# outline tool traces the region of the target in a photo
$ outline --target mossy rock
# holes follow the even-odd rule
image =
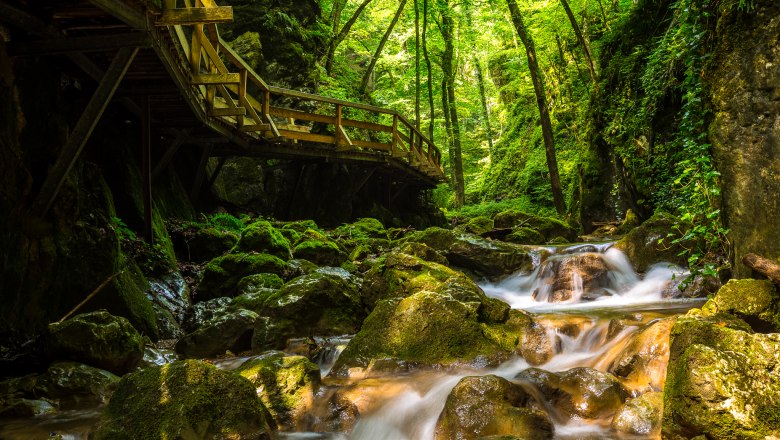
[[[114,316],[105,311],[98,311],[77,315],[63,322],[50,324],[46,338],[47,349],[51,357],[62,360],[70,360],[84,363],[122,375],[136,368],[143,356],[144,344],[141,336],[126,318]]]
[[[533,399],[521,387],[495,375],[465,377],[460,380],[450,393],[436,425],[435,439],[440,440],[456,439],[473,440],[489,436],[517,435],[524,439],[533,440],[552,439],[554,430],[552,422],[544,412],[524,407]]]
[[[691,311],[688,315],[678,318],[671,332],[670,355],[664,392],[663,438],[691,438],[702,434],[711,439],[762,439],[780,434],[780,374],[776,368],[780,360],[780,334],[754,334],[747,324],[727,314],[704,316],[699,311]]]
[[[273,438],[275,424],[259,399],[251,382],[235,373],[219,370],[213,366],[200,361],[185,360],[158,367],[148,368],[122,378],[102,416],[95,435],[95,440],[153,440],[166,438],[197,439],[240,439],[268,440]]]
[[[488,364],[494,364],[506,358],[510,354],[484,335],[475,310],[450,296],[432,292],[423,291],[402,299],[381,300],[365,321],[360,331],[349,343],[334,366],[333,373],[346,374],[351,367],[367,368],[372,359],[393,358],[430,366],[478,362]]]
[[[546,243],[543,235],[536,230],[524,226],[513,229],[511,233],[505,237],[505,241],[513,243],[529,245],[538,245]]]
[[[481,235],[494,229],[494,220],[489,217],[483,216],[479,216],[470,219],[464,226],[463,224],[463,229],[465,232],[477,235]]]
[[[204,271],[203,278],[197,289],[196,300],[202,301],[225,296],[231,297],[236,296],[238,283],[246,276],[263,273],[276,274],[283,278],[287,275],[289,269],[287,264],[276,256],[266,254],[244,253],[232,253],[216,258],[208,263]]]
[[[522,227],[526,227],[534,230],[539,233],[548,241],[556,237],[560,236],[570,241],[576,240],[577,236],[577,230],[565,223],[557,219],[549,217],[536,216],[518,211],[510,210],[496,214],[493,219],[496,228],[509,228],[518,229]]]
[[[315,396],[319,389],[321,380],[319,366],[313,363],[303,356],[287,356],[280,352],[271,352],[248,360],[235,371],[252,382],[257,389],[262,390],[259,394],[262,401],[271,414],[278,425],[294,428],[296,420],[312,407]]]
[[[338,266],[347,260],[348,256],[335,242],[326,239],[324,240],[304,240],[295,245],[293,249],[293,255],[298,259],[305,259],[321,266]]]
[[[0,419],[7,418],[31,418],[56,413],[57,409],[49,401],[41,399],[34,399],[14,398],[0,399]]]
[[[251,349],[251,338],[258,315],[254,312],[242,309],[226,311],[201,325],[198,329],[182,338],[176,343],[176,351],[185,357],[192,358],[208,358],[223,354],[228,350],[235,353],[239,353]]]
[[[557,236],[548,241],[548,244],[553,245],[565,245],[570,243],[570,241],[566,238],[561,236]]]
[[[413,242],[404,242],[394,250],[398,252],[414,256],[427,261],[443,265],[447,265],[448,263],[447,259],[437,251],[423,243]]]
[[[349,238],[363,238],[388,239],[388,233],[384,226],[379,220],[372,218],[362,218],[350,224],[345,224],[332,231],[332,234],[340,237]]]
[[[274,273],[263,273],[261,274],[255,274],[244,277],[239,282],[237,286],[238,293],[243,295],[244,294],[253,293],[262,289],[280,289],[284,284],[284,280],[278,275]]]
[[[227,308],[231,302],[231,298],[225,297],[221,297],[193,304],[191,308],[187,312],[182,327],[186,332],[191,332],[195,330],[204,323],[223,313]]]
[[[631,208],[626,211],[625,217],[621,224],[613,231],[617,234],[625,234],[629,232],[633,229],[637,227],[641,224],[641,221]]]
[[[408,241],[422,243],[437,251],[446,257],[450,264],[472,272],[477,275],[495,278],[513,273],[522,269],[530,269],[533,263],[528,249],[514,244],[488,240],[478,236],[434,227],[412,234],[404,239]]]
[[[207,227],[203,228],[197,228],[193,231],[184,230],[182,238],[175,240],[175,249],[177,257],[181,260],[187,261],[202,262],[208,261],[229,251],[235,246],[239,239],[239,234],[234,232],[212,227]]]
[[[232,299],[227,307],[228,310],[234,310],[243,309],[255,312],[256,313],[262,313],[266,302],[270,296],[274,295],[279,289],[260,288],[247,293],[242,294]]]
[[[780,329],[780,297],[775,287],[771,281],[746,279],[740,280],[733,279],[720,288],[714,298],[704,306],[711,313],[728,313],[739,317],[749,324],[755,331],[763,333],[777,333]]]
[[[73,362],[59,362],[51,364],[46,372],[36,378],[34,393],[37,398],[44,398],[57,402],[59,408],[65,410],[74,409],[93,408],[107,403],[116,386],[120,379],[115,375],[107,371],[79,363]]]
[[[497,213],[493,216],[494,226],[496,228],[513,228],[518,227],[519,223],[531,217],[530,215],[516,210],[508,210]]]
[[[275,228],[268,221],[260,220],[249,225],[241,232],[241,237],[236,245],[236,252],[254,252],[273,255],[282,259],[287,260],[291,258],[290,247],[290,242]]]
[[[618,410],[628,396],[628,392],[618,379],[613,375],[590,368],[582,367],[572,369],[559,374],[559,379],[557,383],[557,395],[555,399],[555,406],[564,411],[564,413],[586,419],[599,419],[613,416]]]
[[[283,230],[291,230],[296,232],[299,234],[303,234],[308,230],[312,230],[320,232],[323,232],[316,223],[315,221],[311,220],[298,220],[300,221],[287,222],[283,223],[280,229]]]
[[[663,411],[663,393],[659,392],[648,392],[638,397],[627,400],[614,417],[611,425],[614,430],[625,435],[636,436],[642,435],[656,437],[660,434]]]
[[[616,243],[613,247],[624,252],[638,272],[644,272],[654,264],[665,262],[687,267],[686,257],[678,255],[686,250],[680,246],[671,244],[666,235],[673,232],[673,227],[676,221],[675,217],[659,211],[639,226],[633,229]],[[659,239],[664,239],[663,243],[659,245]]]

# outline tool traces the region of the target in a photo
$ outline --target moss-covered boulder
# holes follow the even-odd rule
[[[413,242],[404,242],[394,250],[397,252],[413,256],[427,261],[443,265],[447,265],[448,263],[447,259],[440,253],[432,248],[423,243]]]
[[[616,243],[613,247],[624,252],[638,272],[644,272],[653,264],[665,262],[685,267],[687,263],[686,258],[680,255],[684,250],[681,246],[672,244],[667,235],[672,232],[676,220],[673,216],[659,211],[639,226],[633,229]],[[664,239],[663,243],[659,243],[659,239]]]
[[[468,220],[462,227],[463,231],[471,234],[480,235],[484,234],[494,229],[494,221],[490,217],[484,216],[478,216]]]
[[[493,217],[494,223],[496,228],[512,228],[513,232],[523,227],[531,229],[543,236],[546,241],[552,240],[556,237],[563,237],[570,242],[577,238],[577,231],[567,224],[554,218],[537,216],[514,210],[510,210],[498,213]]]
[[[629,232],[640,225],[641,221],[634,211],[631,209],[627,209],[624,220],[621,223],[614,231],[615,234],[625,234]]]
[[[209,364],[193,360],[175,362],[164,366],[145,369],[122,378],[102,416],[94,438],[98,440],[150,439],[176,438],[187,439],[231,439],[235,438],[263,440],[273,438],[274,424],[269,414],[257,396],[255,388],[250,381],[232,372],[222,371]]]
[[[372,218],[362,218],[350,224],[344,224],[332,231],[333,235],[343,238],[361,238],[388,239],[388,233],[384,226],[379,220]]]
[[[70,360],[85,363],[121,375],[134,370],[142,358],[144,349],[144,344],[141,336],[125,318],[114,316],[104,311],[99,311],[77,315],[65,321],[49,325],[46,340],[47,349],[51,357],[61,360]]]
[[[232,297],[238,294],[237,285],[246,276],[263,273],[276,274],[283,278],[287,275],[289,268],[286,263],[276,256],[266,254],[246,253],[232,253],[216,258],[209,262],[204,271],[202,280],[198,286],[195,297],[197,301],[204,301],[219,297]]]
[[[727,313],[732,314],[742,319],[750,325],[754,331],[765,333],[775,333],[780,331],[780,297],[775,286],[768,280],[758,280],[746,279],[740,280],[732,279],[718,290],[717,294],[702,308],[710,313]]]
[[[539,270],[539,278],[552,280],[551,284],[544,284],[533,292],[534,299],[541,302],[565,302],[573,299],[592,300],[607,294],[605,289],[609,284],[609,268],[602,254],[596,253],[584,253],[545,259]],[[581,295],[578,299],[575,295]]]
[[[521,387],[495,375],[465,377],[460,380],[450,393],[436,425],[435,439],[440,440],[456,439],[475,440],[485,436],[502,435],[516,435],[522,438],[531,440],[552,438],[554,430],[552,423],[544,412],[523,407],[532,399]]]
[[[332,240],[323,233],[309,229],[296,241],[292,251],[295,258],[307,260],[322,266],[330,266],[337,267],[348,259],[348,253],[337,242]]]
[[[7,418],[30,418],[55,413],[57,410],[49,401],[41,399],[10,398],[0,399],[0,419]]]
[[[214,227],[199,227],[194,226],[185,228],[178,234],[176,234],[172,237],[177,258],[184,261],[205,262],[224,254],[231,250],[236,244],[240,237],[238,233]]]
[[[643,436],[656,437],[660,434],[663,411],[663,393],[659,392],[649,392],[635,398],[627,400],[614,417],[611,424],[612,429],[622,434],[630,436]]]
[[[268,221],[260,220],[249,225],[242,231],[241,236],[236,246],[238,252],[253,252],[273,255],[282,259],[287,260],[291,258],[290,247],[290,242],[275,228]]]
[[[638,392],[662,391],[666,375],[666,366],[669,354],[669,335],[675,320],[674,318],[665,318],[648,323],[640,330],[632,335],[628,341],[607,368],[608,372],[624,380],[627,386]]]
[[[107,403],[116,386],[120,379],[115,375],[107,371],[79,363],[71,362],[58,362],[49,366],[46,372],[36,378],[34,392],[35,396],[57,402],[57,406],[61,409],[71,409],[90,408]]]
[[[694,309],[688,315],[678,318],[671,332],[670,355],[664,392],[663,438],[675,439],[692,438],[702,434],[711,439],[761,439],[780,435],[780,373],[776,367],[780,362],[780,334],[754,334],[745,322],[726,314],[706,316]]]
[[[510,355],[499,344],[485,336],[482,326],[478,321],[476,310],[448,295],[423,291],[402,299],[381,300],[365,321],[360,331],[349,343],[333,367],[333,373],[346,374],[351,367],[367,368],[372,359],[394,358],[426,365],[447,365],[477,362],[485,364],[495,364]]]
[[[265,301],[262,314],[276,319],[286,319],[294,321],[295,334],[289,335],[299,337],[315,335],[327,336],[355,333],[360,326],[365,315],[359,294],[360,283],[346,271],[338,269],[321,269],[310,274],[298,277],[285,284],[283,288],[268,297]]]
[[[514,228],[510,234],[505,237],[505,241],[512,243],[528,245],[540,245],[545,243],[545,237],[536,230],[524,226],[522,227]]]
[[[569,414],[588,419],[595,419],[612,416],[620,407],[628,394],[619,380],[610,374],[589,368],[582,367],[568,370],[560,375],[560,380],[558,384],[560,395],[556,400],[556,406]]]
[[[496,277],[507,275],[522,269],[530,269],[532,265],[532,259],[527,249],[521,246],[495,241],[491,241],[472,234],[462,233],[435,227],[409,235],[406,240],[425,244],[445,256],[452,265],[465,269],[481,276]]]
[[[280,352],[271,352],[248,360],[239,367],[236,372],[249,380],[260,390],[259,395],[263,403],[279,426],[294,428],[302,415],[311,408],[321,382],[319,366],[313,363],[303,356],[287,356]]]
[[[176,343],[176,351],[185,357],[194,358],[204,358],[213,357],[229,351],[236,353],[251,349],[251,338],[258,315],[252,311],[241,309],[232,311],[226,311],[203,324],[198,329],[182,338]]]
[[[284,285],[284,281],[278,274],[270,273],[264,273],[260,274],[256,274],[247,276],[240,280],[237,286],[237,291],[239,295],[254,293],[262,289],[279,289]]]

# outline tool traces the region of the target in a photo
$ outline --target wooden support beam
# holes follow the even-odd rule
[[[42,217],[48,212],[68,174],[78,160],[85,145],[138,51],[138,48],[123,48],[118,51],[80,118],[67,140],[57,160],[49,173],[32,205],[32,211]]]
[[[183,143],[183,135],[178,135],[173,141],[169,147],[165,152],[160,160],[152,172],[152,177],[154,178],[158,177],[171,161]]]
[[[146,14],[132,6],[131,2],[112,0],[90,0],[91,3],[97,6],[101,9],[118,18],[125,23],[136,29],[142,30],[146,30],[149,28]]]
[[[142,162],[141,166],[142,180],[144,224],[144,239],[149,245],[154,245],[154,236],[152,222],[153,218],[152,207],[152,188],[151,184],[152,180],[151,165],[151,108],[149,96],[145,96],[143,99],[141,127],[142,125]]]
[[[252,124],[250,125],[243,125],[240,129],[241,131],[246,132],[260,132],[269,131],[271,128],[269,124]]]
[[[213,85],[236,84],[240,84],[240,74],[236,73],[218,74],[220,73],[194,74],[191,77],[191,84],[196,85]]]
[[[215,117],[228,116],[244,116],[247,112],[245,107],[224,107],[222,108],[213,108],[210,110],[210,114]]]
[[[151,46],[151,40],[148,34],[139,32],[130,32],[111,35],[92,36],[86,37],[54,38],[48,38],[43,40],[15,41],[8,45],[8,53],[13,56],[33,56],[63,54],[78,52],[85,52],[115,50],[122,48],[133,47],[145,48]]]
[[[210,156],[213,149],[213,145],[205,145],[198,166],[191,191],[190,193],[192,201],[194,202],[198,200],[203,181],[205,177],[208,160]]]
[[[210,190],[213,186],[225,164],[228,156],[223,156],[218,159],[217,167],[216,165],[215,169],[207,182],[207,190]]]
[[[231,6],[219,6],[211,8],[186,8],[168,9],[164,10],[160,18],[155,22],[155,26],[187,25],[213,23],[231,23],[233,20],[233,10]]]

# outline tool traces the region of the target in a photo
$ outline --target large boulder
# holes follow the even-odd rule
[[[388,239],[388,233],[384,226],[379,220],[372,218],[361,218],[352,223],[341,225],[333,231],[333,234],[339,237],[353,239],[357,238]]]
[[[77,315],[60,323],[49,324],[46,340],[47,349],[52,357],[56,359],[82,362],[121,375],[133,370],[143,357],[144,345],[142,337],[125,318],[114,316],[105,311],[99,311]]]
[[[614,430],[622,434],[629,436],[647,436],[656,437],[660,434],[663,411],[663,393],[659,392],[649,392],[635,398],[627,400],[614,417],[611,425]]]
[[[281,289],[266,298],[261,314],[279,320],[288,320],[294,322],[295,334],[288,335],[302,337],[314,335],[327,336],[351,334],[357,331],[366,315],[359,297],[359,281],[342,269],[333,268],[329,269],[320,269],[310,274],[298,277],[285,284]]]
[[[667,235],[673,232],[673,228],[677,220],[671,215],[659,212],[632,230],[615,244],[614,248],[623,251],[638,272],[644,272],[654,264],[661,263],[671,263],[683,267],[687,267],[687,259],[683,256],[685,250],[680,245],[672,244]],[[664,239],[663,243],[659,243],[660,239]]]
[[[251,311],[243,309],[228,311],[226,310],[203,324],[193,332],[180,339],[176,345],[176,351],[186,357],[191,358],[206,358],[213,357],[223,354],[228,350],[234,353],[238,353],[250,349],[252,336],[258,315]]]
[[[580,254],[568,255],[557,258],[549,258],[543,262],[537,278],[545,280],[553,280],[550,284],[545,283],[533,292],[533,298],[538,301],[555,302],[564,302],[572,300],[581,300],[594,299],[606,294],[605,288],[609,283],[609,268],[602,255],[598,253],[584,253]]]
[[[185,360],[158,367],[148,368],[122,378],[102,416],[94,438],[100,440],[183,438],[196,440],[237,438],[257,440],[273,438],[274,424],[268,412],[257,396],[255,388],[250,381],[232,372],[222,371],[211,365],[196,360]]]
[[[517,245],[490,240],[471,234],[433,227],[410,235],[406,240],[425,244],[445,256],[450,264],[472,272],[477,275],[495,278],[513,273],[522,269],[530,269],[533,264],[531,256],[527,248]]]
[[[557,237],[562,237],[568,241],[574,241],[577,237],[577,231],[567,224],[559,220],[548,217],[535,216],[515,210],[508,210],[496,214],[493,219],[496,228],[511,228],[513,233],[518,231],[522,228],[527,228],[537,232],[547,241],[553,240]]]
[[[532,399],[521,387],[495,375],[465,377],[460,380],[450,393],[436,425],[435,439],[446,440],[450,439],[475,440],[485,436],[513,434],[529,440],[552,438],[554,429],[549,417],[543,412],[524,407]]]
[[[307,260],[322,266],[338,266],[347,260],[348,256],[345,250],[340,247],[338,243],[330,239],[323,234],[313,230],[307,230],[296,243],[292,251],[295,258]]]
[[[780,297],[775,286],[768,280],[758,280],[746,279],[740,280],[732,279],[718,290],[714,298],[708,301],[703,308],[711,314],[716,313],[729,313],[742,319],[750,325],[754,331],[765,333],[775,333],[780,331]]]
[[[303,356],[287,356],[280,352],[271,352],[248,360],[239,367],[236,372],[251,381],[259,391],[260,398],[279,426],[294,428],[302,415],[311,408],[320,385],[320,368]]]
[[[228,252],[235,246],[239,239],[240,235],[236,232],[224,230],[220,228],[212,227],[204,227],[190,226],[181,229],[178,234],[172,233],[172,238],[176,255],[179,260],[197,262],[205,262]]]
[[[69,409],[92,408],[107,403],[120,378],[110,372],[74,362],[59,362],[50,365],[46,372],[36,378],[34,392],[36,397],[56,401],[59,409]]]
[[[776,368],[780,361],[780,334],[755,334],[745,322],[725,314],[707,315],[694,309],[688,315],[678,318],[671,331],[670,356],[664,390],[663,437],[671,439],[690,438],[703,435],[710,439],[761,439],[780,436],[780,370]]]
[[[268,221],[260,220],[246,227],[241,233],[241,237],[236,245],[237,250],[241,252],[253,252],[273,255],[282,259],[287,260],[291,258],[290,247],[290,242],[275,228]]]
[[[495,364],[508,357],[509,352],[492,339],[488,338],[483,331],[483,327],[478,321],[476,310],[448,295],[424,291],[402,299],[398,298],[380,301],[365,321],[360,331],[349,343],[333,367],[334,374],[346,374],[350,368],[357,367],[365,369],[373,359],[394,358],[426,365],[450,365],[464,363]]]
[[[219,297],[236,297],[238,284],[245,276],[263,273],[275,274],[284,278],[290,270],[287,264],[279,258],[273,255],[252,253],[231,253],[214,259],[208,263],[204,271],[202,280],[198,286],[196,296],[196,301],[204,301]]]
[[[665,318],[648,323],[640,330],[631,336],[629,341],[615,357],[608,367],[607,371],[622,379],[627,386],[639,392],[658,391],[663,389],[666,376],[666,367],[669,357],[669,335],[675,320],[674,318]]]

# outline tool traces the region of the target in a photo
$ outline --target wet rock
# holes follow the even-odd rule
[[[57,411],[55,407],[50,402],[45,400],[17,399],[0,399],[0,419],[5,418],[30,418],[53,413]]]
[[[780,373],[776,367],[780,361],[780,334],[754,334],[745,322],[725,314],[705,316],[699,311],[693,310],[687,315],[678,318],[673,326],[670,339],[670,356],[664,392],[663,438],[691,438],[702,434],[711,439],[760,439],[780,433]]]
[[[204,323],[223,313],[227,307],[231,302],[231,298],[225,297],[220,297],[194,304],[188,311],[185,317],[183,327],[186,332],[191,332],[195,330]]]
[[[553,437],[553,426],[548,416],[543,412],[524,407],[531,398],[521,387],[497,376],[489,375],[462,378],[448,396],[445,406],[437,422],[435,435],[435,439],[477,439],[484,436],[515,434],[527,439],[548,439]]]
[[[75,409],[93,407],[107,403],[120,378],[110,372],[74,362],[59,362],[51,365],[46,372],[38,377],[35,382],[34,395],[58,402],[59,409]]]
[[[510,274],[522,269],[530,269],[532,262],[531,256],[526,248],[508,243],[488,240],[472,234],[462,233],[434,227],[410,235],[406,240],[425,244],[445,256],[452,265],[465,269],[481,276],[492,277],[497,277]]]
[[[266,439],[272,438],[274,427],[272,419],[257,396],[255,388],[248,380],[232,372],[222,371],[201,361],[187,360],[148,369],[123,377],[102,416],[94,438],[98,440],[119,440],[139,438],[170,438],[207,439],[217,438]]]
[[[176,255],[179,260],[202,263],[224,254],[231,250],[239,240],[239,234],[235,232],[212,227],[200,228],[195,227],[183,229],[180,235],[176,235],[172,237]]]
[[[513,229],[511,233],[505,237],[505,241],[512,243],[527,245],[540,245],[545,243],[545,237],[540,233],[537,230],[526,227],[519,227]]]
[[[614,417],[611,425],[614,430],[620,433],[630,435],[658,436],[660,433],[663,410],[663,393],[659,392],[650,392],[629,400],[620,408]]]
[[[507,357],[508,352],[484,334],[473,309],[449,296],[432,292],[422,291],[406,298],[380,301],[365,321],[360,331],[349,343],[333,368],[335,374],[346,374],[351,367],[366,368],[372,359],[385,358],[395,358],[427,365],[446,365],[477,362],[483,364],[493,364]]]
[[[560,374],[560,380],[557,386],[558,397],[554,401],[554,405],[568,414],[588,419],[595,419],[612,416],[622,404],[627,395],[626,391],[619,381],[612,375],[590,368],[581,367],[572,369]]]
[[[530,325],[526,326],[521,333],[520,343],[518,346],[518,352],[530,365],[540,365],[549,361],[555,353],[555,348],[553,339],[548,333],[544,326],[537,323],[531,322]]]
[[[144,345],[142,337],[125,318],[114,316],[105,311],[99,311],[77,315],[63,322],[49,325],[46,343],[50,356],[56,359],[81,362],[113,372],[120,375],[135,369],[143,355]]]
[[[242,232],[236,247],[239,252],[253,252],[272,255],[282,259],[287,260],[291,258],[290,243],[284,236],[267,221],[261,220],[248,225]]]
[[[719,278],[709,276],[695,275],[691,281],[681,276],[672,280],[667,287],[663,290],[662,295],[665,298],[704,298],[714,294],[722,287],[722,283]]]
[[[654,391],[661,391],[665,382],[666,368],[669,356],[669,334],[674,323],[675,318],[666,318],[649,323],[641,330],[633,335],[630,340],[614,359],[606,370],[616,376],[625,379],[625,383],[630,387],[641,392]]]
[[[264,309],[266,301],[273,295],[278,292],[279,289],[260,288],[251,292],[240,295],[232,299],[227,308],[231,310],[243,309],[252,311],[256,313],[262,313]]]
[[[405,242],[398,247],[395,251],[422,259],[423,260],[443,265],[447,265],[448,263],[447,259],[438,252],[432,248],[423,243],[411,242]]]
[[[232,253],[217,258],[209,262],[204,271],[202,282],[197,286],[196,301],[204,301],[220,297],[236,297],[238,283],[246,276],[263,273],[277,274],[284,279],[289,270],[287,264],[276,256],[266,254],[244,253]]]
[[[295,321],[295,332],[288,337],[300,337],[314,335],[326,336],[356,333],[366,315],[360,300],[358,281],[347,272],[336,268],[330,270],[320,270],[291,280],[281,289],[267,298],[261,314],[276,319],[287,319]]]
[[[292,252],[296,259],[304,259],[321,266],[338,266],[348,260],[348,255],[345,250],[340,247],[337,242],[331,240],[323,234],[312,230],[307,230],[305,234],[296,242]]]
[[[303,356],[286,356],[280,352],[271,352],[248,360],[235,371],[239,374],[250,380],[259,391],[259,395],[264,405],[269,411],[278,425],[294,428],[300,417],[311,408],[314,398],[320,386],[320,368]]]
[[[657,213],[650,218],[632,230],[615,244],[615,248],[625,253],[637,272],[644,272],[655,263],[671,263],[683,267],[687,267],[687,261],[679,254],[685,250],[678,245],[672,245],[666,237],[672,230],[676,220],[673,216],[663,213]],[[661,238],[665,239],[662,245],[658,242]]]
[[[727,313],[732,314],[742,319],[749,324],[754,331],[764,333],[775,333],[780,331],[780,295],[770,280],[755,280],[747,279],[739,280],[733,279],[718,290],[714,298],[707,303],[704,308],[710,313]]]
[[[609,268],[600,253],[584,253],[558,258],[549,258],[543,263],[539,273],[539,279],[547,280],[551,283],[536,289],[533,293],[534,299],[538,301],[557,302],[563,302],[575,299],[581,294],[580,299],[584,300],[595,299],[607,293],[604,289],[609,283]]]
[[[145,349],[143,358],[140,365],[143,368],[165,365],[166,364],[171,363],[179,359],[178,355],[174,350],[162,349],[147,346]]]
[[[250,310],[239,309],[234,311],[226,311],[201,325],[198,329],[179,340],[176,344],[176,351],[185,357],[194,358],[207,358],[219,355],[229,351],[237,353],[250,349],[252,335],[258,315]]]
[[[529,368],[522,371],[515,377],[516,381],[530,385],[540,392],[546,401],[551,401],[561,395],[559,388],[561,379],[559,375],[539,368]]]
[[[260,274],[256,274],[247,276],[240,280],[237,286],[237,291],[239,295],[254,293],[262,289],[280,289],[284,284],[284,280],[276,274],[272,273],[264,273]]]

